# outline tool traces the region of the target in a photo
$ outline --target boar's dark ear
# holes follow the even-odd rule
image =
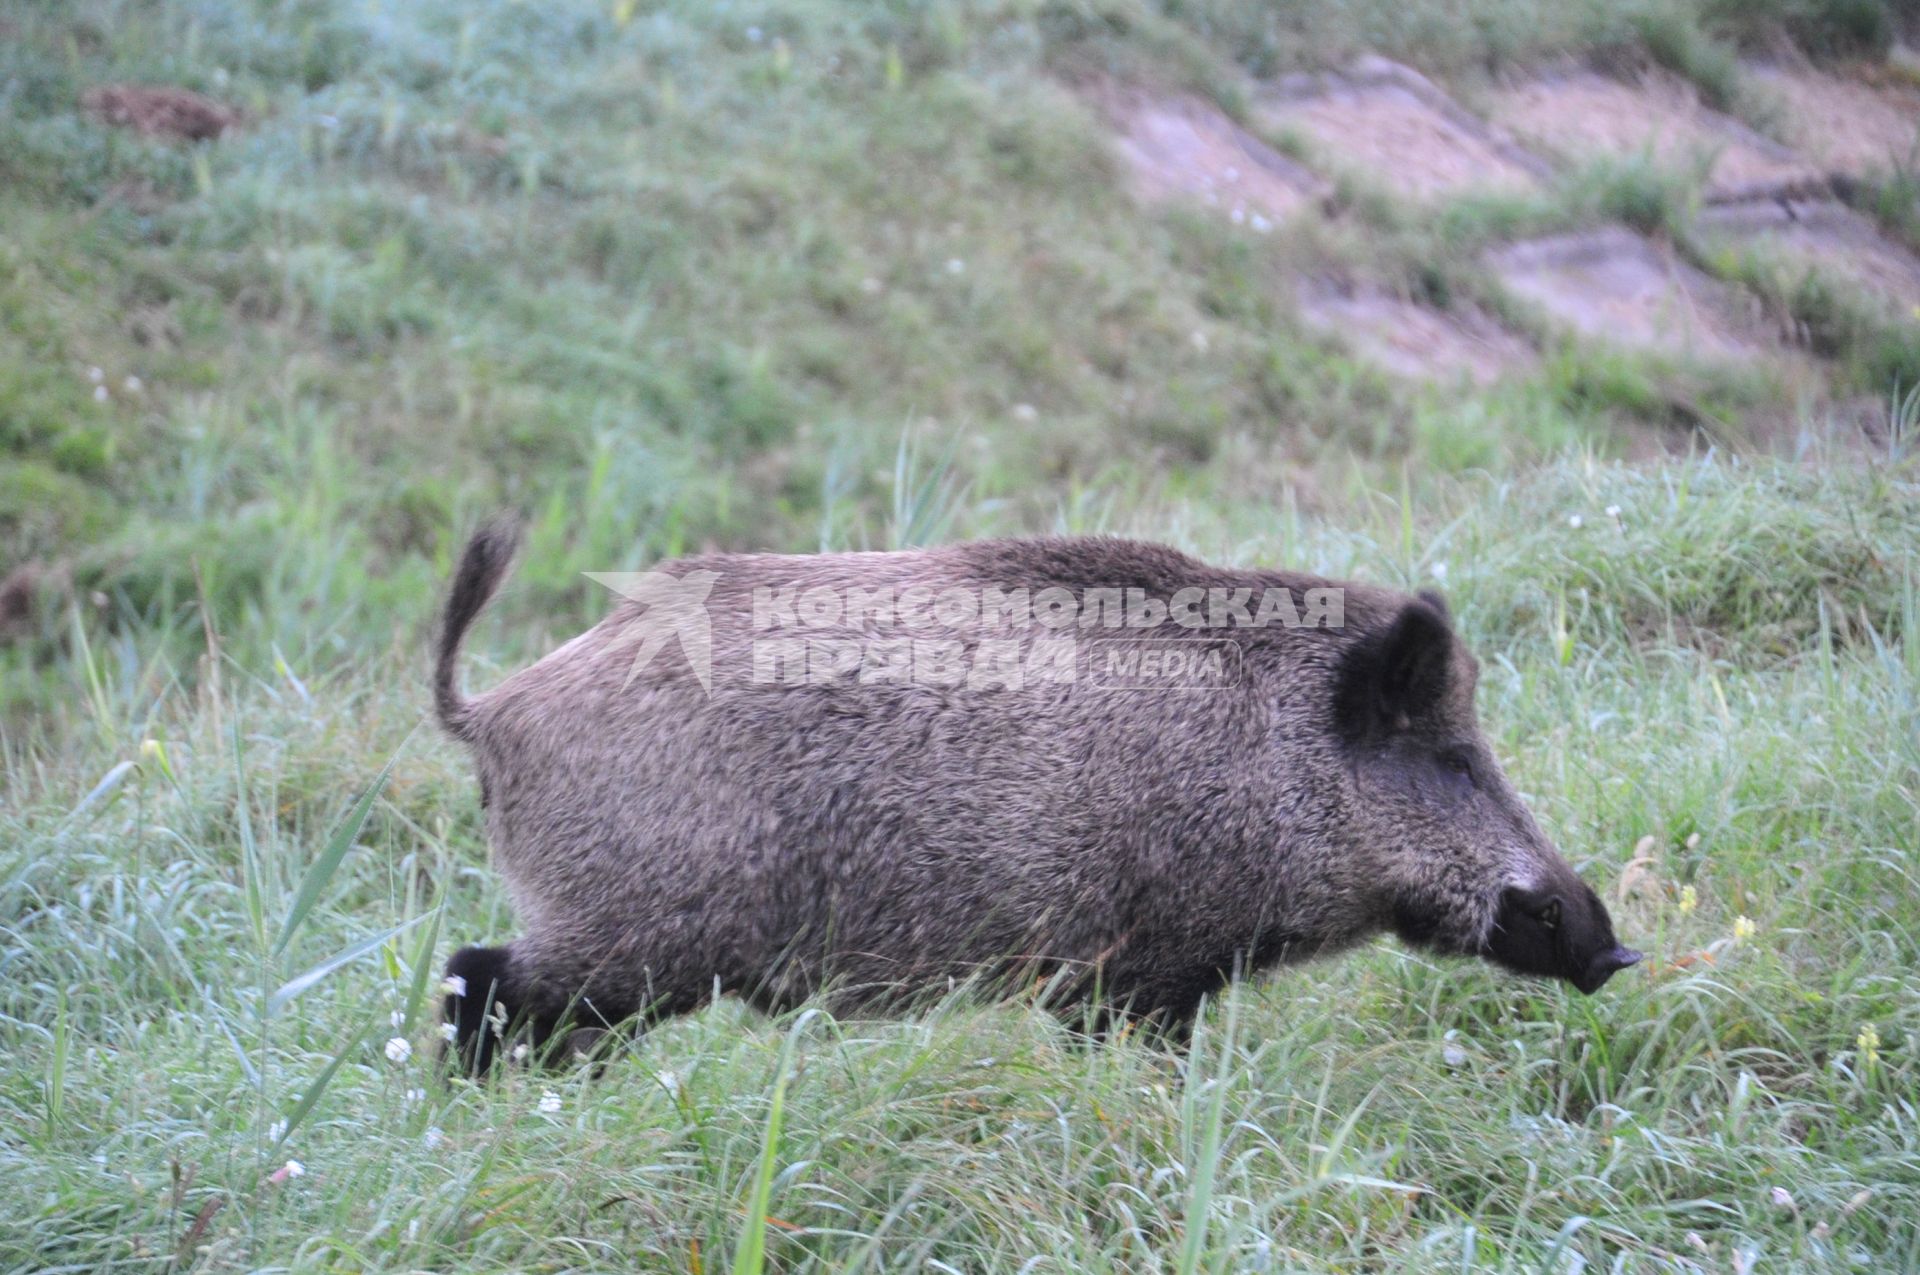
[[[1338,674],[1334,707],[1337,732],[1350,744],[1370,742],[1402,729],[1435,706],[1447,691],[1452,670],[1454,637],[1449,627],[1443,602],[1436,596],[1407,602],[1387,627],[1362,639],[1344,654]]]

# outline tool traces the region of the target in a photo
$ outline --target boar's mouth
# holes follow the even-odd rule
[[[1514,888],[1504,891],[1483,955],[1503,967],[1522,974],[1563,979],[1586,995],[1597,991],[1617,972],[1641,960],[1640,953],[1617,944],[1605,907],[1589,887],[1582,884],[1566,890],[1534,890]]]

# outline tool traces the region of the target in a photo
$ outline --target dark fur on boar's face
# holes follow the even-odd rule
[[[1205,997],[1236,974],[1343,950],[1385,930],[1433,952],[1483,956],[1520,973],[1560,978],[1589,993],[1638,956],[1617,944],[1606,909],[1542,833],[1496,763],[1473,712],[1477,664],[1455,635],[1442,600],[1281,572],[1220,570],[1160,546],[1102,538],[983,542],[927,550],[811,556],[717,555],[662,565],[600,624],[485,694],[466,700],[454,686],[461,639],[508,569],[517,533],[496,522],[468,544],[449,601],[434,685],[440,719],[475,755],[491,845],[526,933],[503,948],[465,948],[452,959],[446,1011],[463,1065],[484,1070],[504,1045],[693,1010],[719,990],[773,1010],[821,993],[840,1006],[896,1006],[964,979],[1051,989],[1054,1004],[1149,1021],[1179,1036]]]

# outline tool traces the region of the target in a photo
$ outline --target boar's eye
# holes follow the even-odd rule
[[[1439,753],[1438,760],[1441,771],[1457,795],[1467,795],[1477,787],[1471,755],[1463,750],[1449,749]]]

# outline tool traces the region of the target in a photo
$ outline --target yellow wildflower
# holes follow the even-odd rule
[[[1879,1061],[1879,1048],[1882,1042],[1873,1023],[1867,1023],[1860,1029],[1855,1042],[1863,1062],[1868,1067],[1874,1066]]]

